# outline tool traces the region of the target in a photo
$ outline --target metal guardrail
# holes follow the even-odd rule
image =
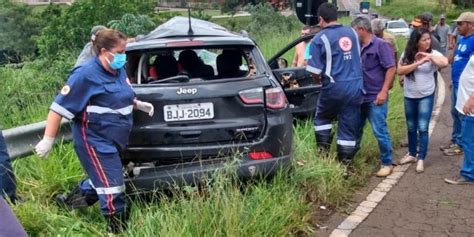
[[[36,123],[8,129],[2,131],[7,147],[8,152],[11,159],[21,158],[33,154],[34,146],[42,139],[46,125],[46,121]],[[71,140],[72,138],[71,125],[69,121],[63,119],[61,123],[61,128],[57,137],[56,141],[67,140]]]

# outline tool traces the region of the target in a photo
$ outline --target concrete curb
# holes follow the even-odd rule
[[[356,229],[358,225],[364,221],[383,199],[386,195],[404,174],[411,164],[404,165],[395,167],[391,175],[387,176],[384,180],[375,187],[366,198],[343,222],[338,225],[336,229],[331,232],[330,237],[346,237],[350,235],[352,231]],[[433,132],[439,118],[440,112],[445,99],[445,84],[440,72],[438,74],[438,88],[435,107],[432,113],[432,117],[429,126],[429,137]]]

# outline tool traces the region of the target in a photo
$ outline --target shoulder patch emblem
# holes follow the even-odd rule
[[[70,90],[70,87],[67,85],[65,85],[61,90],[61,92],[59,92],[63,95],[65,95],[69,94]]]
[[[352,40],[348,37],[343,37],[339,39],[339,45],[342,50],[346,52],[351,50],[352,48]]]

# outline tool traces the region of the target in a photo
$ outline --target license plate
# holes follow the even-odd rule
[[[180,121],[197,120],[210,119],[214,118],[213,103],[195,103],[193,104],[185,104],[165,105],[163,109],[164,111],[164,119],[166,122],[173,121]]]

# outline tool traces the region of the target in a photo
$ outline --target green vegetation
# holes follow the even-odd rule
[[[110,28],[120,31],[126,35],[131,36],[136,36],[140,34],[146,34],[157,27],[150,17],[146,15],[135,15],[127,13],[122,16],[121,20],[112,20],[106,25]]]
[[[294,128],[294,157],[291,172],[282,171],[270,181],[257,181],[243,184],[236,182],[232,175],[217,173],[201,188],[185,187],[174,190],[171,196],[158,193],[150,200],[137,198],[132,200],[132,215],[129,229],[123,236],[312,236],[314,228],[311,221],[318,210],[315,206],[324,205],[335,209],[345,207],[356,189],[364,185],[378,162],[378,148],[369,126],[366,127],[361,149],[354,163],[355,174],[348,179],[343,178],[344,169],[332,155],[322,157],[316,152],[312,121],[300,121]],[[53,200],[55,195],[66,190],[71,190],[84,175],[71,143],[57,145],[45,161],[34,156],[15,161],[14,166],[17,175],[19,195],[26,200],[19,205],[13,206],[15,213],[31,236],[49,236],[53,235],[76,236],[105,236],[105,221],[100,214],[98,206],[69,212],[58,208]],[[77,42],[54,53],[31,62],[25,62],[22,68],[0,66],[0,110],[9,112],[0,118],[0,123],[8,127],[12,127],[43,120],[54,96],[64,83],[78,53],[86,39],[91,26],[96,23],[97,17],[82,24],[80,30],[74,31]],[[215,20],[235,30],[246,29],[259,45],[267,59],[298,36],[301,26],[294,18],[281,18],[264,8],[257,7],[252,17]],[[403,96],[400,87],[395,83],[390,96],[388,122],[395,148],[404,135]],[[52,14],[51,29],[42,29],[43,34],[54,28],[60,19],[65,19],[67,14],[77,13],[76,22],[81,22],[85,9],[76,7],[77,12],[63,9],[60,17]],[[52,47],[61,34],[51,34],[51,39],[42,42]],[[173,13],[166,16],[152,16],[153,21],[169,19]],[[399,40],[399,49],[403,48],[404,41]],[[259,14],[273,14],[271,19]],[[93,3],[85,0],[78,5]],[[113,19],[120,19],[123,14],[118,14]],[[346,18],[342,21],[347,24],[350,19]]]
[[[317,210],[313,207],[324,204],[330,208],[345,207],[351,196],[357,188],[364,185],[378,162],[378,147],[368,125],[366,128],[361,150],[355,161],[356,174],[347,180],[343,179],[344,168],[336,161],[334,156],[322,157],[317,154],[311,121],[302,121],[294,127],[294,159],[291,173],[282,172],[270,181],[263,181],[247,184],[236,183],[231,177],[217,173],[203,188],[186,187],[175,190],[172,196],[166,196],[159,194],[151,200],[134,199],[130,228],[123,236],[286,236],[291,235],[312,236],[314,227],[310,222]],[[104,235],[105,220],[100,215],[97,206],[86,209],[69,212],[58,208],[52,198],[64,190],[70,190],[83,176],[83,172],[71,144],[63,144],[55,147],[48,160],[42,160],[36,157],[25,158],[14,162],[14,167],[18,176],[19,194],[27,200],[20,205],[14,206],[14,211],[31,236],[48,236],[60,233],[64,235]],[[389,115],[389,127],[395,147],[405,134],[404,128],[403,97],[400,87],[396,84],[390,96]],[[262,40],[262,50],[268,55],[273,54],[278,47],[277,42],[281,47],[292,38],[282,34],[277,36],[272,35]],[[291,35],[297,35],[297,30]]]
[[[473,11],[474,8],[464,8],[466,9],[459,8],[454,5],[444,7],[440,5],[438,0],[396,0],[384,1],[382,7],[375,7],[375,0],[369,0],[371,3],[371,8],[375,9],[379,14],[386,17],[398,19],[398,18],[402,18],[409,22],[413,19],[413,17],[423,12],[429,12],[433,13],[434,19],[433,23],[435,24],[438,20],[438,17],[442,14],[446,14],[447,20],[448,23],[457,18],[461,12],[466,11]]]
[[[356,188],[364,184],[373,167],[376,157],[373,137],[367,131],[362,150],[355,163],[357,174],[348,180],[343,179],[344,168],[332,157],[319,157],[315,150],[311,121],[303,121],[295,127],[295,143],[293,169],[289,176],[283,171],[270,181],[263,181],[247,184],[236,183],[231,177],[216,173],[202,188],[185,187],[174,192],[172,196],[157,195],[155,199],[145,201],[134,198],[130,228],[124,235],[135,236],[283,236],[289,235],[310,236],[314,228],[310,222],[315,210],[312,205],[320,204],[335,208],[344,206]],[[66,235],[104,235],[105,222],[99,213],[97,206],[70,212],[59,209],[53,201],[54,195],[64,190],[70,190],[84,175],[70,143],[56,146],[47,161],[32,157],[14,162],[14,166],[18,177],[19,194],[27,200],[20,205],[14,206],[14,211],[31,236],[48,236],[60,233]],[[392,96],[390,113],[391,129],[394,140],[400,137],[400,127],[403,120],[399,115],[400,94]]]
[[[7,112],[0,116],[0,125],[8,128],[41,121],[45,119],[48,112],[48,108],[52,100],[59,90],[63,86],[79,52],[73,51],[71,52],[64,52],[57,56],[56,60],[51,62],[47,60],[38,60],[24,63],[22,68],[6,67],[0,67],[0,102],[0,109]]]

